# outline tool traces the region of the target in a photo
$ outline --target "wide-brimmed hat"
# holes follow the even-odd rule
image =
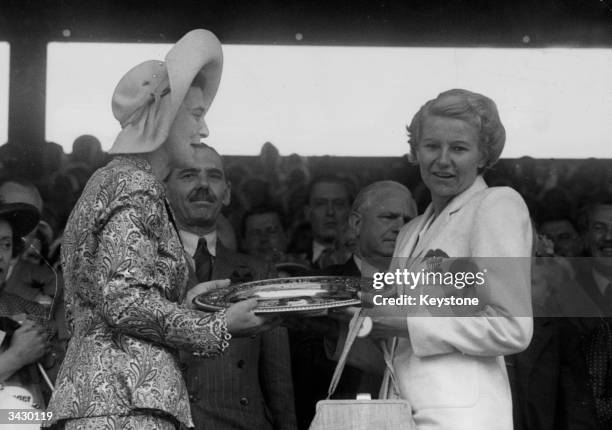
[[[15,235],[20,236],[24,236],[31,232],[37,225],[39,221],[39,212],[35,206],[25,203],[8,203],[0,202],[0,219],[8,221],[12,228]]]
[[[190,86],[194,85],[203,89],[205,108],[210,106],[215,96],[220,82],[223,59],[221,44],[215,35],[208,30],[198,29],[189,32],[178,41],[167,54],[164,61],[149,60],[137,65],[125,74],[117,85],[112,98],[112,110],[115,117],[120,123],[122,128],[109,152],[114,154],[127,153],[142,153],[151,152],[158,148],[167,138],[170,128]]]

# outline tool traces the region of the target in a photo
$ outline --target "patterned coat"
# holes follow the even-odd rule
[[[187,393],[177,360],[179,349],[202,355],[218,355],[227,345],[224,313],[211,314],[188,309],[181,304],[186,293],[188,270],[183,249],[166,200],[164,187],[153,175],[149,163],[136,156],[122,156],[116,158],[93,175],[72,212],[65,230],[62,251],[62,261],[65,277],[65,296],[67,320],[72,335],[49,408],[55,420],[109,415],[156,414],[175,419],[188,426],[193,426]]]

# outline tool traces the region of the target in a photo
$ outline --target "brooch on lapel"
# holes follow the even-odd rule
[[[449,257],[443,250],[440,249],[428,250],[424,257],[423,256],[422,262],[426,262],[427,270],[431,272],[436,272],[440,271],[440,267],[444,259]]]

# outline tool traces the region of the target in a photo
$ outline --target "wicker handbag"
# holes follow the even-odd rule
[[[408,402],[402,399],[387,399],[387,386],[383,384],[379,400],[329,400],[336,389],[346,362],[348,354],[362,325],[364,318],[359,311],[354,315],[349,324],[349,330],[344,346],[329,387],[327,399],[318,402],[316,406],[316,414],[308,430],[415,430],[411,408]],[[391,355],[387,348],[383,348],[387,368],[386,372],[389,377],[384,380],[393,383],[396,391],[399,392],[391,361]]]

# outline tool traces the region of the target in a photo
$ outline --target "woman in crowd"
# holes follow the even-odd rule
[[[22,237],[27,235],[36,227],[39,217],[37,208],[27,203],[5,203],[0,200],[0,408],[44,409],[45,404],[41,382],[36,369],[30,365],[44,358],[51,348],[50,339],[55,332],[55,328],[48,324],[48,310],[39,304],[6,291],[5,281],[9,271],[11,260],[19,254],[23,245]]]
[[[507,187],[488,188],[481,175],[498,160],[505,143],[505,132],[494,102],[485,96],[465,90],[448,90],[427,103],[418,111],[408,128],[411,157],[418,163],[423,181],[431,193],[432,201],[424,213],[404,227],[397,240],[393,262],[389,270],[406,269],[414,272],[443,270],[456,257],[471,257],[457,266],[471,272],[484,271],[485,286],[464,289],[460,294],[479,297],[480,305],[472,308],[458,306],[442,308],[417,303],[399,318],[390,317],[391,306],[373,308],[374,335],[386,337],[392,350],[392,372],[387,372],[396,382],[400,396],[410,401],[417,429],[512,430],[512,406],[511,395],[503,356],[521,351],[528,346],[532,333],[529,259],[532,247],[532,233],[527,207],[518,193]],[[460,292],[451,286],[450,292],[436,285],[417,285],[415,292],[438,297]]]
[[[179,348],[203,356],[213,356],[224,352],[231,335],[247,335],[264,328],[268,321],[254,315],[255,300],[247,300],[218,313],[204,313],[180,304],[212,286],[201,284],[187,292],[188,268],[162,182],[172,168],[179,167],[189,160],[208,132],[204,118],[218,88],[222,66],[221,46],[216,37],[206,30],[194,30],[185,35],[169,52],[164,61],[147,61],[131,69],[119,82],[112,97],[113,113],[123,127],[109,153],[119,155],[92,176],[70,217],[64,235],[62,250],[67,315],[72,335],[49,409],[55,421],[60,420],[66,429],[175,429],[180,424],[193,427],[186,388],[176,359]]]

